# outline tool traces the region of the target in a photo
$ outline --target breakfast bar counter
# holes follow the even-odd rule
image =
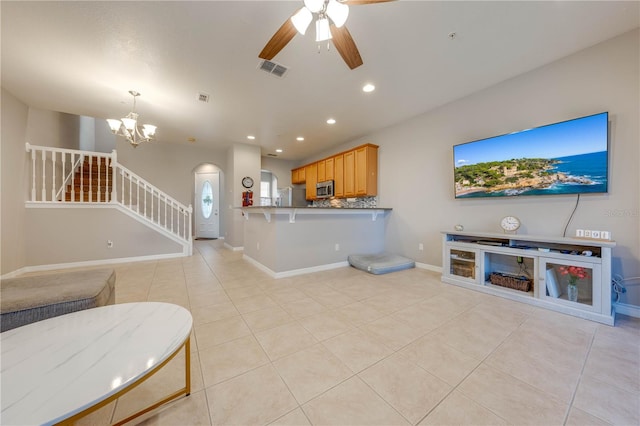
[[[244,235],[244,257],[275,278],[334,268],[347,265],[347,255],[352,254],[365,254],[384,252],[385,223],[392,208],[282,207],[257,206],[241,208],[245,218]]]

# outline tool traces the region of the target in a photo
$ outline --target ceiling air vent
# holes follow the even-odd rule
[[[209,101],[210,96],[206,93],[200,92],[197,97],[198,101],[206,103],[210,102]]]
[[[259,69],[264,71],[272,75],[279,77],[283,77],[288,70],[288,68],[282,65],[268,60],[263,60],[259,65]]]

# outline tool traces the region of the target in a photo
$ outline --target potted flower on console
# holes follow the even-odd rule
[[[576,266],[560,266],[559,269],[560,273],[568,278],[567,288],[568,300],[575,302],[577,302],[578,296],[578,291],[577,284],[578,280],[589,278],[589,274],[585,268]]]

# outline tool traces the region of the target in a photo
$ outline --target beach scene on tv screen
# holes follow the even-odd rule
[[[455,180],[455,197],[459,198],[589,193],[607,193],[608,159],[608,117],[607,112],[590,116],[454,146]]]

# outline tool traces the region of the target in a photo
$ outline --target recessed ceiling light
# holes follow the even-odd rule
[[[362,89],[363,91],[368,93],[373,91],[375,90],[375,86],[373,84],[367,83],[369,84],[365,84]]]
[[[278,153],[282,153],[284,151],[281,149],[276,149],[275,151]]]
[[[247,139],[251,140],[255,140],[255,136],[251,135],[250,135],[246,137],[248,138]]]
[[[304,137],[300,136],[295,139],[298,141],[304,141]]]
[[[328,125],[329,124],[335,124],[336,122],[336,120],[332,118],[331,118],[326,121]]]

